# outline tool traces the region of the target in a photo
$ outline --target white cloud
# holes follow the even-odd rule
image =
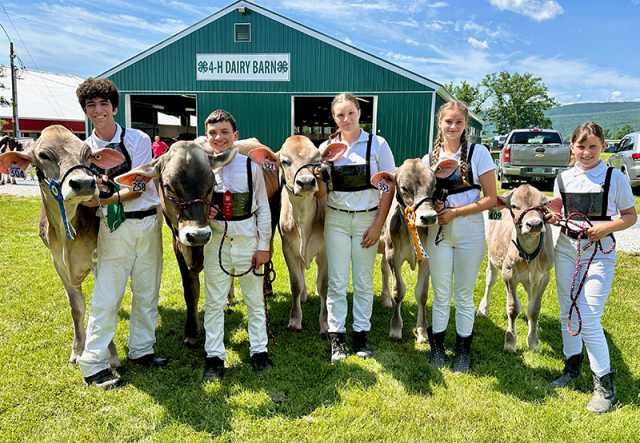
[[[623,95],[621,91],[617,90],[611,92],[609,98],[611,101],[615,101],[620,99]]]
[[[448,3],[443,1],[436,1],[436,2],[429,4],[428,5],[429,8],[437,9],[438,8],[444,8],[448,6]]]
[[[484,41],[479,40],[473,37],[468,37],[467,41],[473,48],[478,49],[488,49],[489,46],[486,40]]]
[[[442,31],[446,30],[451,27],[454,23],[451,21],[435,20],[433,20],[429,22],[426,22],[422,25],[425,29],[433,31]]]
[[[539,22],[551,19],[563,13],[564,11],[561,5],[556,0],[489,0],[491,4],[501,10],[506,10],[532,18],[534,20]]]

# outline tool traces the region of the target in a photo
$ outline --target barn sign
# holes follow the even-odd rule
[[[196,56],[196,79],[204,81],[218,80],[227,81],[290,81],[290,54],[286,53],[237,54],[198,54]]]

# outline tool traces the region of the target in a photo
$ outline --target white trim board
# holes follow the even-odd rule
[[[189,90],[126,90],[122,89],[118,91],[122,94],[147,95],[169,95],[184,94],[188,95],[197,94],[237,94],[288,95],[303,96],[307,95],[312,96],[334,96],[345,91],[262,91],[218,90],[193,91]],[[423,94],[427,95],[434,94],[434,91],[350,91],[355,95],[372,95],[395,94]]]
[[[111,69],[99,75],[98,78],[104,78],[109,77],[139,61],[147,57],[198,30],[241,7],[247,8],[275,21],[360,58],[435,90],[443,89],[442,85],[380,58],[338,40],[255,4],[245,0],[235,2],[206,18],[144,51],[132,57]]]

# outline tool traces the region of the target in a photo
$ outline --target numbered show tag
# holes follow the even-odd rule
[[[10,167],[10,176],[13,178],[25,178],[24,173],[21,168],[20,168],[15,164]]]
[[[386,193],[390,191],[390,187],[386,180],[381,178],[377,184],[377,186],[379,191]]]
[[[275,162],[271,161],[272,160],[265,159],[262,164],[263,169],[269,171],[275,171],[276,167],[276,166]]]
[[[494,207],[489,209],[488,218],[491,220],[501,220],[502,218],[502,211]]]
[[[136,176],[132,183],[131,187],[132,191],[137,192],[144,192],[146,189],[146,183],[142,178],[141,176]]]

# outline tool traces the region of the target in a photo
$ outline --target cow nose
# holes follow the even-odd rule
[[[311,175],[307,176],[301,176],[297,178],[296,179],[296,183],[299,187],[304,189],[306,188],[310,188],[314,186],[316,181],[315,177]]]
[[[421,222],[425,225],[430,225],[435,223],[437,219],[437,215],[433,214],[435,215],[424,215],[420,216],[420,218]]]
[[[211,236],[211,232],[210,229],[199,229],[187,233],[186,238],[190,244],[198,245],[205,244],[208,242]]]
[[[95,188],[96,183],[93,177],[78,177],[69,179],[69,187],[76,192],[84,190],[88,190],[93,191]]]
[[[541,228],[542,224],[543,223],[541,219],[536,219],[538,218],[534,219],[527,220],[526,224],[530,229],[534,229]]]

